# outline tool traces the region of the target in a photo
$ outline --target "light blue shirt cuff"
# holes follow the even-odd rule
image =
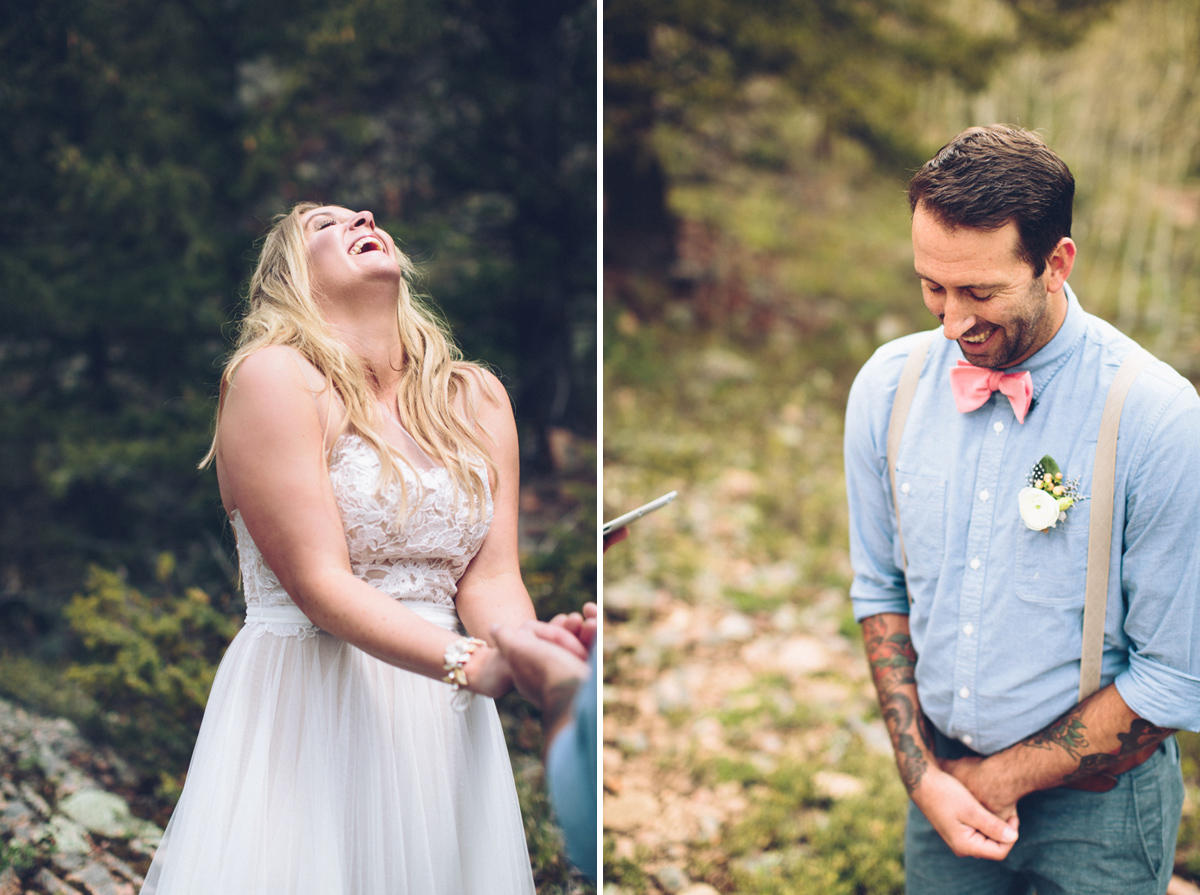
[[[1159,727],[1200,731],[1200,679],[1141,656],[1131,650],[1129,668],[1117,676],[1114,682],[1119,693],[1131,710],[1150,723]]]
[[[907,594],[902,591],[898,593],[894,590],[874,587],[856,578],[850,593],[855,620],[859,622],[868,617],[885,613],[908,615],[910,610]]]

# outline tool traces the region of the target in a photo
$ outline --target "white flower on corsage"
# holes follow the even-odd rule
[[[1087,498],[1079,494],[1079,478],[1066,480],[1058,465],[1050,455],[1045,455],[1034,467],[1028,478],[1029,486],[1022,489],[1018,495],[1020,517],[1028,529],[1041,532],[1047,531],[1066,519],[1066,511],[1076,503]]]

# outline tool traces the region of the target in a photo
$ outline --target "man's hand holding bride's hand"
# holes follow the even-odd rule
[[[587,653],[576,638],[559,626],[530,619],[518,625],[494,625],[491,633],[499,651],[510,667],[515,685],[522,694],[536,704],[544,707],[546,693],[565,681],[574,685],[588,675]]]
[[[584,658],[586,658],[586,652],[592,648],[595,641],[598,625],[598,607],[593,601],[584,604],[581,612],[561,613],[553,617],[548,624],[569,632],[585,650]],[[542,628],[538,630],[540,637]]]

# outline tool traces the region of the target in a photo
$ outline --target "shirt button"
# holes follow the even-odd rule
[[[960,739],[963,744],[968,746],[972,744],[973,740],[972,736],[968,734],[964,734]]]
[[[959,694],[961,698],[965,699],[969,698],[970,694],[969,688],[964,686],[960,689]]]
[[[978,570],[981,566],[981,560],[977,557],[973,557],[969,564],[972,570]]]
[[[965,635],[970,636],[973,634],[974,630],[973,626],[970,622],[963,626],[963,631]]]
[[[987,501],[989,497],[989,492],[985,489],[980,492],[979,497],[980,501]]]
[[[1004,425],[1002,421],[997,421],[993,424],[993,428],[996,433],[1000,433],[1004,430]]]
[[[908,482],[904,482],[901,486],[900,489],[902,493],[907,494],[911,491],[911,487]]]

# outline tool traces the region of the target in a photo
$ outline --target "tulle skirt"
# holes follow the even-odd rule
[[[474,695],[465,711],[454,711],[447,684],[390,666],[333,637],[309,627],[270,625],[260,622],[246,625],[233,640],[218,670],[181,797],[146,878],[141,895],[507,895],[532,895],[534,888],[513,777],[494,701]],[[451,610],[442,608],[440,619],[421,613],[448,628],[458,621]]]

